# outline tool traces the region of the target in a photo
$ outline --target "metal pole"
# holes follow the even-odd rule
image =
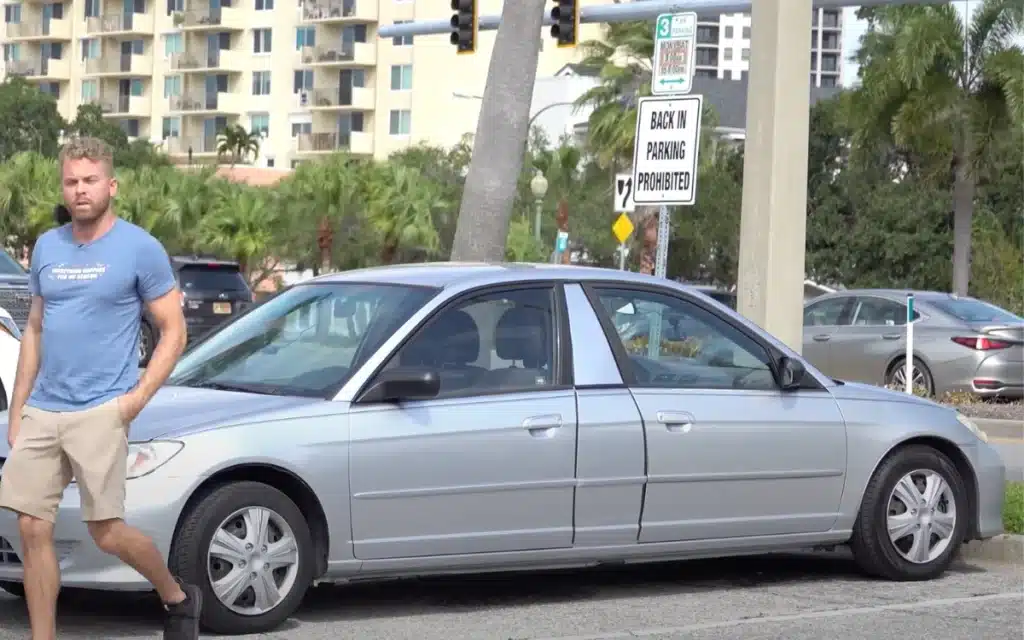
[[[913,395],[914,391],[913,387],[914,369],[914,328],[913,324],[914,308],[914,298],[913,294],[908,294],[906,298],[907,302],[906,331],[905,379],[905,390],[907,394]]]
[[[670,214],[667,206],[661,205],[659,211],[656,254],[654,276],[663,278],[667,277],[667,263],[668,247],[670,232]]]
[[[626,270],[626,257],[627,245],[624,243],[620,243],[619,248],[619,270]]]
[[[649,0],[641,2],[580,7],[580,23],[615,23],[651,19],[662,13],[694,11],[701,15],[709,15],[733,13],[751,13],[752,0]],[[450,20],[420,21],[379,26],[378,35],[383,38],[411,35],[449,34],[451,30]],[[935,4],[936,0],[814,0],[813,7],[817,9],[833,9],[845,7],[869,7],[878,6]],[[501,20],[501,15],[479,16],[479,31],[496,30]],[[543,26],[550,26],[552,22],[549,15],[544,15]]]
[[[534,232],[535,238],[539,243],[541,240],[541,230],[542,210],[543,202],[541,198],[535,198],[535,213]]]

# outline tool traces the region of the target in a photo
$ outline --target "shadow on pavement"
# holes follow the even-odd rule
[[[437,613],[464,613],[493,608],[646,597],[762,587],[833,580],[868,582],[845,552],[821,554],[787,554],[569,570],[491,574],[397,580],[342,586],[324,585],[310,590],[295,617],[276,631],[286,633],[299,627],[299,621],[324,623]],[[150,634],[161,628],[161,609],[154,596],[64,591],[58,607],[59,636],[114,638]],[[29,628],[22,600],[0,600],[0,625],[7,632]],[[949,570],[953,573],[977,573],[985,570],[959,562]]]

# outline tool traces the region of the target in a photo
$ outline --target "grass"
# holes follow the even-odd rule
[[[1003,514],[1003,521],[1005,532],[1011,534],[1024,534],[1024,482],[1007,482]]]

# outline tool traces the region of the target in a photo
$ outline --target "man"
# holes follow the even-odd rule
[[[63,197],[72,221],[42,234],[33,250],[30,269],[31,308],[23,340],[9,413],[7,438],[11,448],[0,482],[0,506],[18,514],[25,591],[33,640],[56,640],[55,614],[60,578],[54,543],[54,522],[62,494],[74,475],[80,489],[82,517],[98,547],[128,564],[152,582],[167,610],[164,639],[197,639],[202,596],[198,587],[181,583],[168,570],[157,548],[147,536],[124,522],[128,427],[170,374],[187,341],[180,297],[168,255],[158,241],[142,229],[114,215],[111,200],[117,193],[110,146],[98,139],[82,138],[69,141],[60,152]],[[139,376],[138,349],[142,305],[151,313],[161,336],[146,371]]]

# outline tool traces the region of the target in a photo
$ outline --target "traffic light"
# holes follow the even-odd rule
[[[555,0],[555,4],[550,13],[553,24],[550,31],[552,37],[556,39],[558,47],[576,47],[579,21],[579,7],[578,0]]]
[[[451,28],[450,43],[456,46],[458,54],[469,54],[475,52],[478,29],[478,17],[476,0],[451,0],[451,9],[455,12],[450,20]]]

